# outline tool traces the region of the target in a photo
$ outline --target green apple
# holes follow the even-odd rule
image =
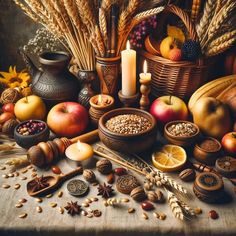
[[[42,120],[45,118],[46,114],[46,107],[42,99],[39,97],[35,95],[31,95],[21,99],[16,102],[14,109],[15,116],[21,121],[23,121],[31,119],[37,119]]]
[[[160,48],[161,55],[165,58],[169,59],[169,55],[170,51],[171,50],[175,48],[177,48],[177,47],[174,37],[169,36],[165,38],[161,41]]]

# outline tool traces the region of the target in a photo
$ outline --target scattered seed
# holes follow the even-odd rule
[[[210,218],[215,220],[216,219],[220,218],[219,217],[218,213],[214,210],[210,210],[212,211],[208,211],[210,212],[208,213]]]
[[[5,189],[6,189],[10,188],[10,185],[6,184],[4,184],[1,186]]]
[[[81,206],[85,207],[89,207],[89,204],[85,202],[81,204],[83,205]]]
[[[87,199],[86,197],[85,202],[89,204],[92,203],[92,200],[88,198]]]
[[[50,206],[54,208],[55,207],[57,206],[57,203],[52,202],[51,204],[50,202]]]
[[[22,213],[24,214],[21,214],[17,217],[22,218],[26,218],[27,217],[27,213]]]
[[[26,203],[27,201],[27,199],[23,198],[22,198],[17,201],[20,203]]]
[[[43,201],[42,198],[36,198],[35,201],[39,203],[41,203]]]
[[[93,184],[92,182],[92,186],[97,186],[98,184],[98,182],[94,182]]]
[[[16,203],[15,206],[16,208],[20,208],[24,205],[21,203]]]
[[[98,198],[94,197],[92,198],[90,198],[92,202],[94,202],[98,201]]]
[[[19,172],[15,172],[14,175],[16,177],[20,176],[19,175]]]
[[[95,217],[100,217],[102,214],[103,213],[99,210],[95,210],[94,209],[93,214]]]
[[[5,170],[7,168],[4,166],[0,166],[0,170]]]
[[[29,169],[25,169],[21,171],[22,174],[26,173],[28,170]]]
[[[46,198],[50,198],[54,195],[53,194],[50,194],[46,195]]]
[[[39,214],[40,213],[42,212],[42,207],[38,206],[37,205],[36,210]]]
[[[62,214],[64,213],[64,209],[61,207],[58,208],[61,215]]]
[[[61,191],[59,191],[57,196],[60,198],[63,196],[63,192]]]
[[[156,212],[154,212],[153,215],[154,217],[159,218],[161,216]]]
[[[126,203],[130,201],[128,198],[123,198],[122,197],[121,202]]]
[[[4,178],[8,178],[10,177],[6,174],[3,174],[2,177]]]
[[[24,180],[28,179],[27,178],[26,176],[23,176],[19,179]]]
[[[17,189],[18,189],[22,186],[21,185],[17,183],[18,184],[15,184],[14,188]]]
[[[148,219],[148,215],[144,212],[143,211],[142,216],[146,221]]]
[[[128,213],[134,213],[135,211],[135,209],[133,208],[128,208]]]
[[[195,214],[197,214],[197,215],[202,213],[202,209],[199,207],[198,207],[194,209]]]
[[[30,171],[34,172],[37,172],[37,169],[34,168]]]
[[[166,218],[166,214],[162,213],[159,213],[159,219],[161,220],[165,220]]]
[[[84,217],[85,216],[88,214],[87,211],[82,210],[81,213]]]
[[[93,217],[93,213],[88,213],[87,216],[88,218],[92,218]]]
[[[36,177],[37,175],[36,171],[35,173],[34,171],[31,175],[32,178]]]
[[[32,165],[28,165],[27,168],[28,169],[32,169],[34,167]]]
[[[13,173],[9,173],[8,176],[9,177],[14,177],[14,174]]]

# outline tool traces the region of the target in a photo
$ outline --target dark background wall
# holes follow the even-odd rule
[[[0,71],[4,70],[8,70],[10,65],[17,65],[17,70],[25,68],[20,56],[17,53],[18,48],[28,42],[28,40],[34,36],[36,30],[39,26],[23,13],[19,7],[15,5],[15,3],[11,0],[0,0]]]

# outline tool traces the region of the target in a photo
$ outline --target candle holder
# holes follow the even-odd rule
[[[149,96],[151,89],[151,80],[144,79],[140,79],[139,81],[141,85],[140,86],[141,97],[140,100],[139,105],[140,103],[140,109],[142,110],[146,110],[146,112],[149,108],[150,103]]]
[[[98,122],[101,116],[107,112],[113,109],[114,105],[114,98],[108,95],[102,94],[102,95],[96,95],[91,98],[89,102],[90,103],[90,107],[89,112],[90,118],[93,125],[96,126],[98,125]],[[99,100],[99,96],[100,96],[101,100],[100,102]]]
[[[140,93],[136,93],[135,95],[130,96],[126,96],[122,94],[122,90],[121,89],[118,93],[119,98],[120,100],[124,105],[124,107],[130,107],[137,101],[139,94]]]

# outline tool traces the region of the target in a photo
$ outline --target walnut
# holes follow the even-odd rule
[[[96,181],[96,177],[93,171],[88,169],[85,169],[83,172],[83,176],[85,180],[91,183],[95,182]]]
[[[99,172],[106,175],[107,174],[111,173],[112,169],[112,164],[109,160],[105,159],[103,159],[99,160],[96,164],[96,167]]]

